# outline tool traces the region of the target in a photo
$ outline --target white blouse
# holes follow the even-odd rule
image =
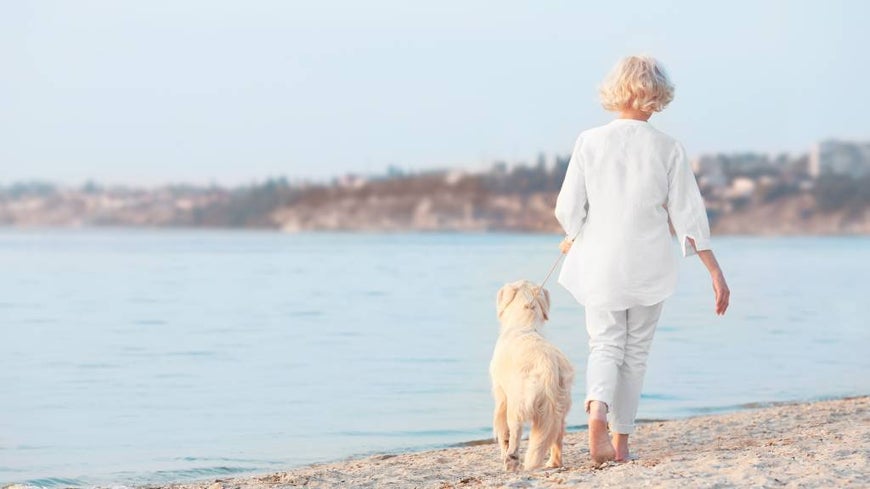
[[[696,254],[687,240],[691,237],[697,250],[711,249],[709,225],[704,203],[683,145],[645,121],[619,118],[607,124],[583,131],[577,138],[555,208],[555,216],[569,238],[576,238],[564,261],[558,280],[582,305],[619,311],[637,305],[652,305],[674,294],[677,280],[677,263],[668,222],[669,217],[685,257]]]

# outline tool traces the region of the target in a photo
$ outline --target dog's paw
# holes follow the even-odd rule
[[[509,472],[515,472],[519,470],[519,459],[517,454],[508,454],[504,459],[505,470]]]

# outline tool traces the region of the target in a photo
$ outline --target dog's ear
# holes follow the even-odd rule
[[[541,288],[537,296],[537,300],[540,305],[544,320],[549,320],[550,300],[550,296],[548,290],[544,288]]]
[[[516,297],[517,289],[510,284],[506,284],[498,291],[497,298],[497,317],[500,318],[502,314],[509,303]]]

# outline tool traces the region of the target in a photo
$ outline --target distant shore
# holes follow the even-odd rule
[[[240,188],[169,186],[151,189],[104,187],[93,184],[78,188],[60,187],[36,182],[0,188],[0,226],[23,228],[46,227],[72,228],[97,227],[249,229],[273,229],[288,232],[330,231],[353,232],[562,232],[553,211],[568,160],[564,160],[553,168],[540,167],[480,173],[438,172],[394,176],[380,179],[338,181],[330,185],[292,185],[280,179]],[[778,176],[736,173],[730,176],[731,186],[704,186],[703,193],[713,235],[870,235],[870,174],[859,178],[832,174],[813,179],[806,175],[799,178],[787,172]]]
[[[546,488],[591,487],[602,488],[659,487],[870,487],[870,396],[834,400],[778,405],[732,413],[642,424],[633,438],[634,460],[623,464],[608,463],[597,468],[589,459],[586,444],[586,431],[571,433],[566,437],[563,469],[508,474],[502,470],[497,447],[491,443],[415,453],[377,455],[332,463],[311,465],[273,474],[162,485],[142,485],[139,489],[267,489],[277,487],[334,488],[488,488],[493,487]]]

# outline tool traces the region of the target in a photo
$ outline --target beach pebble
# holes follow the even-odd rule
[[[532,486],[531,482],[522,480],[520,481],[515,481],[502,486],[504,488],[528,488],[532,487]]]

